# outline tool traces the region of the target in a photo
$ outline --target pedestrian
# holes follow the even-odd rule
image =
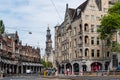
[[[67,76],[69,73],[69,68],[67,68]]]

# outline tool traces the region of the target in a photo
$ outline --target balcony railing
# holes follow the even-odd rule
[[[88,47],[89,45],[89,43],[85,43],[85,47]]]
[[[63,53],[61,54],[67,54],[68,53],[67,50],[65,50],[61,52]]]
[[[78,35],[82,35],[82,32],[79,32]]]
[[[68,58],[67,60],[63,60],[62,63],[69,63],[69,62]]]

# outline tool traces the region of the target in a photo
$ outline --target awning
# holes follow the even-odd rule
[[[23,62],[22,65],[31,66],[43,66],[43,65],[39,63],[35,63]]]
[[[13,65],[17,64],[17,61],[14,61],[5,59],[1,59],[1,62],[8,64],[13,64]]]

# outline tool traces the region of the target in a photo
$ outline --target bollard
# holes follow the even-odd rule
[[[45,70],[44,73],[44,77],[46,77],[47,72]]]

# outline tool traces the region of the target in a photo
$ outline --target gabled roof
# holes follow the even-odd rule
[[[7,36],[10,36],[12,38],[18,38],[18,34],[17,31],[14,33],[8,33]]]
[[[102,9],[101,0],[95,0],[96,3],[99,10],[101,11]]]
[[[70,17],[72,20],[75,10],[76,9],[71,8],[69,8],[68,11]]]
[[[81,17],[81,11],[82,13],[85,9],[87,5],[89,0],[86,0],[86,1],[76,8],[73,19],[76,19]],[[78,10],[77,12],[78,8],[80,12],[79,13],[78,15]]]
[[[86,1],[81,4],[81,5],[77,7],[77,9],[81,9],[81,11],[84,11],[86,7],[89,0],[86,0]]]

